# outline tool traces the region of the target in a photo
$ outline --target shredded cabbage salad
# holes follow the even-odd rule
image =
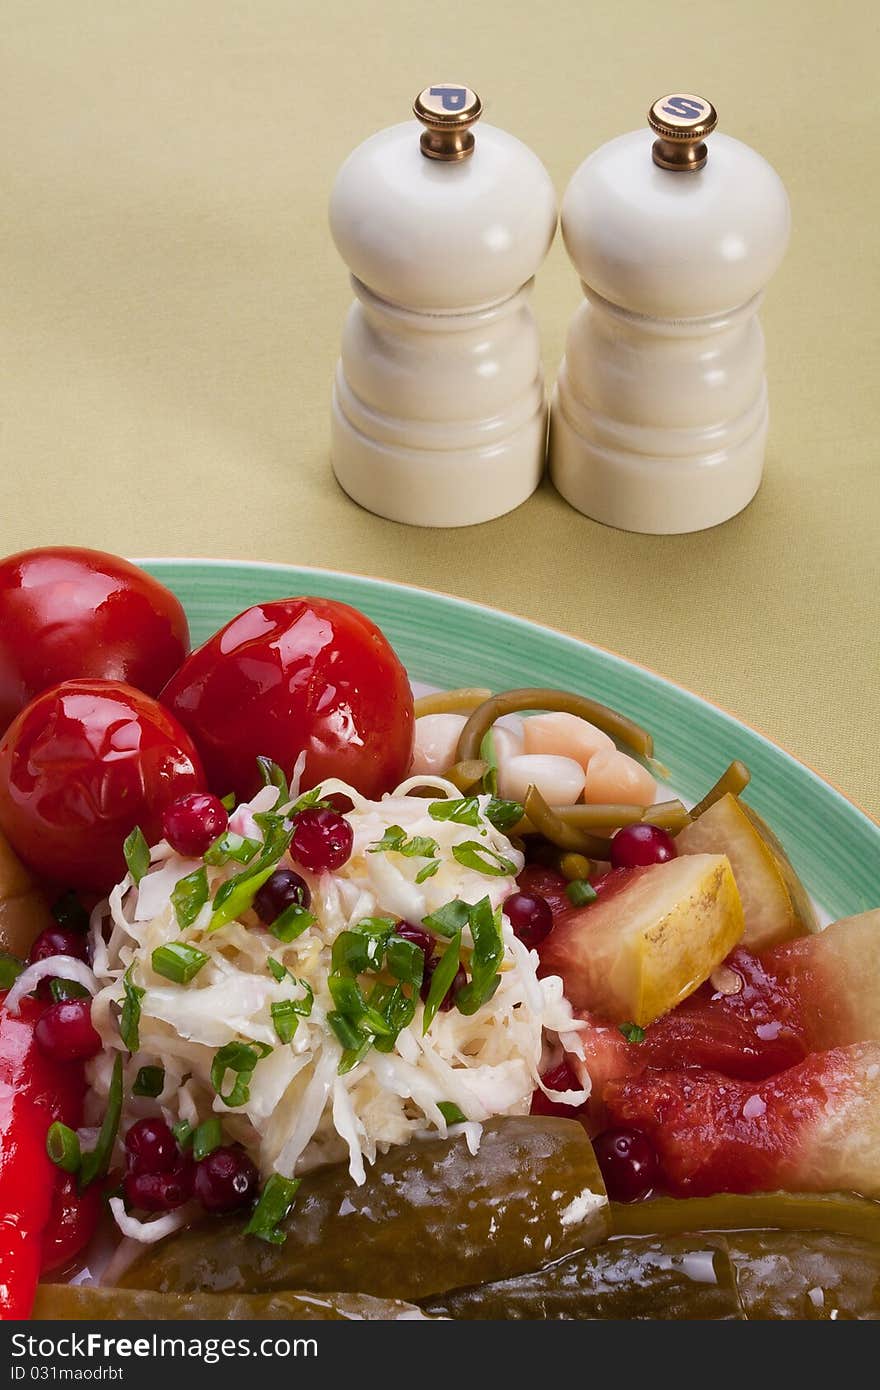
[[[95,996],[91,1015],[106,1047],[90,1064],[89,1123],[98,1123],[105,1108],[115,1058],[123,1056],[126,1100],[120,1137],[137,1118],[161,1114],[171,1125],[221,1118],[226,1141],[243,1144],[265,1178],[276,1172],[288,1178],[329,1161],[346,1160],[356,1183],[379,1151],[459,1126],[476,1152],[483,1122],[492,1116],[526,1114],[549,1049],[582,1056],[578,1028],[558,977],[537,978],[538,956],[519,941],[501,910],[524,857],[490,818],[492,797],[465,797],[444,778],[413,777],[379,801],[369,801],[345,783],[331,780],[306,799],[342,794],[350,800],[354,841],[350,859],[337,871],[311,875],[284,855],[272,867],[293,867],[308,883],[312,897],[309,913],[281,940],[260,922],[247,896],[230,891],[248,870],[241,860],[213,863],[182,858],[164,840],[149,849],[149,866],[136,883],[131,871],[92,913],[91,928]],[[376,979],[373,996],[361,977],[362,996],[384,1001],[396,984],[381,954],[397,923],[433,923],[439,955],[448,947],[458,924],[461,961],[470,976],[494,931],[493,977],[474,1013],[438,1009],[425,1030],[425,1008],[417,986],[397,990],[410,1000],[396,1016],[401,1025],[378,1037],[367,1029],[356,1046],[339,1023],[339,998],[330,989],[339,972],[340,949],[367,937]],[[231,845],[248,840],[253,864],[271,852],[270,836],[298,804],[295,790],[268,785],[230,816]],[[201,962],[192,977],[178,981],[154,969],[154,951],[183,942]],[[163,1069],[158,1095],[131,1094],[142,1068]],[[582,1068],[584,1090],[564,1093],[567,1104],[584,1103],[590,1083]],[[217,914],[218,894],[228,882],[226,912]],[[139,1239],[129,1220],[124,1233]]]

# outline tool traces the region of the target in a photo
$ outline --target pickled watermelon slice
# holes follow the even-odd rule
[[[880,1042],[867,1042],[814,1054],[783,1072],[758,1082],[735,1079],[707,1071],[647,1070],[636,1076],[606,1084],[603,1101],[611,1124],[642,1130],[655,1146],[667,1190],[683,1197],[724,1191],[745,1192],[779,1188],[810,1191],[854,1190],[871,1197],[880,1197]]]

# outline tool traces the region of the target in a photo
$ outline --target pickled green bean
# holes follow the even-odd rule
[[[741,760],[734,760],[728,767],[716,783],[706,794],[700,802],[691,809],[690,818],[695,820],[725,795],[730,793],[736,796],[743,791],[750,781],[751,775],[746,765]]]
[[[462,731],[457,752],[458,759],[463,760],[477,757],[486,733],[498,718],[511,713],[532,710],[571,713],[586,720],[638,755],[649,758],[653,752],[653,740],[650,734],[625,716],[600,703],[576,694],[547,688],[522,688],[494,695],[474,710]]]
[[[691,815],[680,800],[670,800],[647,807],[625,804],[577,804],[552,807],[554,814],[568,825],[576,829],[589,832],[612,831],[624,826],[642,822],[656,825],[675,834],[691,821]],[[516,826],[516,832],[525,835],[537,832],[526,817]]]
[[[446,779],[454,784],[462,793],[467,794],[477,788],[482,789],[482,781],[490,766],[488,762],[481,759],[477,758],[458,762],[441,774]]]
[[[531,785],[523,802],[527,819],[534,832],[542,835],[553,844],[568,852],[573,852],[593,859],[608,860],[610,853],[610,840],[591,835],[564,821],[547,803],[536,787]],[[515,829],[517,833],[523,833],[521,821]]]
[[[491,698],[492,691],[484,688],[461,688],[450,691],[441,691],[418,697],[414,702],[414,714],[416,719],[429,715],[448,713],[459,713],[470,714],[477,708]]]

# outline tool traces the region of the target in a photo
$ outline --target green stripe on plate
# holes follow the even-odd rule
[[[533,684],[576,690],[622,710],[654,733],[656,758],[669,770],[669,782],[684,799],[697,800],[733,758],[743,759],[753,773],[747,799],[779,835],[810,892],[832,919],[880,905],[880,827],[827,783],[777,745],[699,697],[618,656],[520,618],[445,595],[354,575],[272,564],[212,560],[156,559],[140,562],[179,596],[188,611],[194,643],[199,643],[238,612],[252,604],[296,594],[313,594],[344,601],[366,612],[387,635],[415,680],[443,688],[475,684],[499,689]]]

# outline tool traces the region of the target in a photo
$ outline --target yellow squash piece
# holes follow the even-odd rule
[[[0,835],[0,952],[7,952],[25,958],[35,938],[46,927],[52,925],[52,919],[46,899],[1,832]]]
[[[778,943],[817,929],[815,914],[809,897],[789,861],[781,844],[757,814],[731,794],[727,794],[677,835],[676,842],[679,854],[725,854],[730,861],[742,902],[745,926],[742,944],[751,951],[760,951]]]
[[[693,854],[639,871],[625,887],[578,911],[569,913],[556,925],[541,949],[543,972],[561,974],[570,1003],[616,1023],[631,1021],[644,1028],[693,992],[736,945],[743,933],[743,911],[730,863],[723,855]]]

